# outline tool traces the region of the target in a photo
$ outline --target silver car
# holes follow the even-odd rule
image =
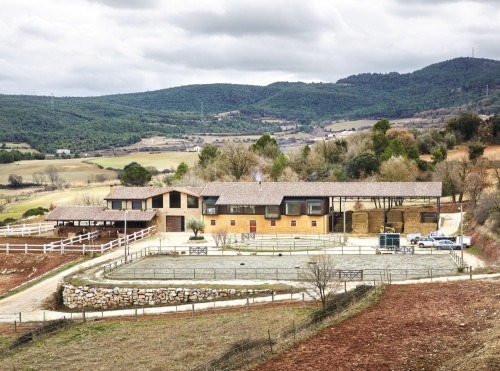
[[[450,240],[440,240],[434,242],[434,246],[438,248],[436,249],[443,250],[460,250],[461,248],[461,246],[460,245],[455,243]]]

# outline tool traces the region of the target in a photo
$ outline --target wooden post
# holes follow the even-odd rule
[[[269,328],[268,330],[268,336],[270,349],[271,353],[273,353],[272,342]]]

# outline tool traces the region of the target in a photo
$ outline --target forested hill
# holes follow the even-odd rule
[[[364,74],[347,77],[335,83],[297,83],[279,82],[264,86],[221,84],[193,85],[148,92],[84,98],[0,95],[0,142],[13,141],[27,142],[41,151],[51,152],[58,148],[69,148],[75,150],[89,150],[129,144],[149,135],[181,135],[198,132],[232,132],[253,133],[274,131],[270,125],[253,119],[262,116],[270,116],[295,120],[303,124],[329,119],[371,118],[376,117],[392,118],[409,117],[418,112],[445,107],[452,107],[465,104],[484,113],[497,112],[500,105],[500,61],[472,58],[459,58],[435,64],[412,73]],[[239,110],[241,115],[218,119],[211,114]]]

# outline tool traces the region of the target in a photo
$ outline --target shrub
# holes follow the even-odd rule
[[[42,207],[37,207],[39,208],[35,208],[27,210],[22,216],[24,218],[32,216],[42,215],[50,210],[47,209]]]

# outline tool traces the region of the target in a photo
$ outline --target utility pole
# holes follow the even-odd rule
[[[461,250],[461,256],[462,268],[464,264],[463,257],[463,236],[463,215],[462,202],[460,205],[460,232],[461,238],[460,236]]]

